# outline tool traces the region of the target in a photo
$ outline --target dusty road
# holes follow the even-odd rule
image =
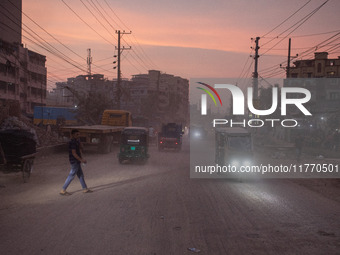
[[[78,179],[74,180],[68,190],[73,195],[65,197],[58,194],[69,170],[67,152],[36,159],[33,173],[29,183],[23,184],[18,174],[0,175],[0,185],[5,185],[0,190],[0,254],[103,254],[126,255],[162,255],[193,254],[187,248],[196,248],[199,254],[219,255],[234,254],[340,254],[340,205],[339,200],[312,190],[293,180],[256,180],[240,182],[231,180],[194,180],[189,178],[189,147],[186,143],[181,153],[169,152],[158,152],[155,147],[151,147],[151,157],[146,165],[119,165],[116,155],[117,151],[104,155],[88,152],[86,156],[88,163],[84,169],[87,184],[95,192],[83,195]],[[339,197],[340,189],[333,189],[334,197]]]

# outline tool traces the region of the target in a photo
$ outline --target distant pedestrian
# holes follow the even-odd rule
[[[302,135],[298,135],[295,139],[296,157],[297,156],[296,158],[298,162],[299,162],[301,158],[303,145],[304,141],[304,139]]]
[[[71,132],[71,139],[69,143],[69,159],[71,166],[71,170],[60,192],[61,195],[72,195],[66,191],[67,188],[74,178],[76,174],[77,175],[79,179],[84,193],[88,193],[93,191],[87,188],[87,186],[85,182],[84,175],[81,167],[81,163],[82,163],[86,164],[87,162],[82,156],[82,146],[79,140],[79,130],[75,129],[74,128]]]

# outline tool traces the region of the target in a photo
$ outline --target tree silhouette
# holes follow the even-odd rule
[[[79,101],[77,113],[77,117],[79,120],[88,124],[100,124],[102,114],[105,109],[111,109],[113,104],[113,103],[106,94],[97,92],[89,92],[89,93],[86,97],[82,98],[79,99]]]

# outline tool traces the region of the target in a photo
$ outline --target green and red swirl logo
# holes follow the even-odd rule
[[[211,86],[205,83],[201,82],[196,82],[199,84],[204,86],[207,88],[205,88],[197,87],[197,89],[203,90],[205,92],[211,97],[215,105],[216,106],[217,106],[217,102],[216,102],[215,98],[212,93],[208,90],[209,89],[216,95],[222,107],[222,102],[220,96],[215,89]],[[205,116],[207,109],[207,101],[206,94],[202,94],[201,98],[202,102],[201,101],[202,105],[201,111]]]
[[[221,105],[222,107],[222,102],[220,97],[216,90],[211,86],[205,83],[201,82],[196,82],[210,89],[217,97],[218,98]],[[215,99],[211,92],[209,90],[199,87],[196,88],[203,90],[205,92],[211,97],[217,107],[216,99],[215,101]]]

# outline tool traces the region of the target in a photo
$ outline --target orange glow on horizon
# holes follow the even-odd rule
[[[132,35],[124,35],[121,44],[127,47],[132,46],[133,50],[122,53],[126,58],[122,63],[122,72],[127,79],[133,74],[146,73],[148,69],[157,69],[161,71],[189,78],[197,75],[211,77],[239,76],[245,63],[251,54],[251,47],[254,43],[250,38],[263,35],[286,18],[298,8],[296,1],[288,0],[284,3],[268,1],[266,5],[254,7],[247,0],[206,2],[202,1],[169,2],[155,1],[151,6],[149,1],[130,0],[123,3],[111,0],[106,0],[119,18],[115,16],[102,0],[98,0],[99,6],[107,8],[102,12],[107,18],[106,22],[95,9],[90,7],[90,1],[83,1],[102,23],[101,25],[79,1],[64,0],[88,25],[84,24],[62,1],[52,1],[24,0],[23,5],[23,12],[33,19],[45,29],[77,53],[86,58],[86,49],[91,47],[94,64],[97,60],[108,58],[114,55],[117,44],[117,37],[115,30],[132,30]],[[298,29],[291,36],[318,33],[328,31],[337,30],[340,19],[338,13],[334,10],[339,10],[340,2],[334,1],[329,3]],[[269,66],[277,65],[279,70],[279,62],[286,61],[288,48],[288,37],[259,59],[260,69]],[[39,28],[23,15],[23,23],[35,31],[46,40],[79,63],[82,69],[86,69],[86,62],[68,51]],[[303,37],[292,39],[292,56],[332,35],[330,34],[315,38]],[[47,67],[51,64],[54,76],[64,76],[64,72],[56,69],[62,60],[41,49],[23,37],[23,43],[35,49],[40,53],[47,56]],[[260,55],[274,44],[263,45],[273,37],[297,21],[292,21],[280,30],[274,32],[260,40]],[[115,78],[115,73],[112,69],[112,61],[108,60],[102,68],[93,68],[95,72],[102,73],[111,78]],[[296,16],[301,17],[320,4],[312,2],[304,12]],[[141,46],[155,65],[149,61],[140,51]],[[75,77],[80,71],[71,67]],[[337,56],[335,52],[328,57]],[[23,31],[23,35],[28,36],[27,32]],[[138,46],[134,38],[138,39]],[[61,70],[68,69],[64,66]]]

